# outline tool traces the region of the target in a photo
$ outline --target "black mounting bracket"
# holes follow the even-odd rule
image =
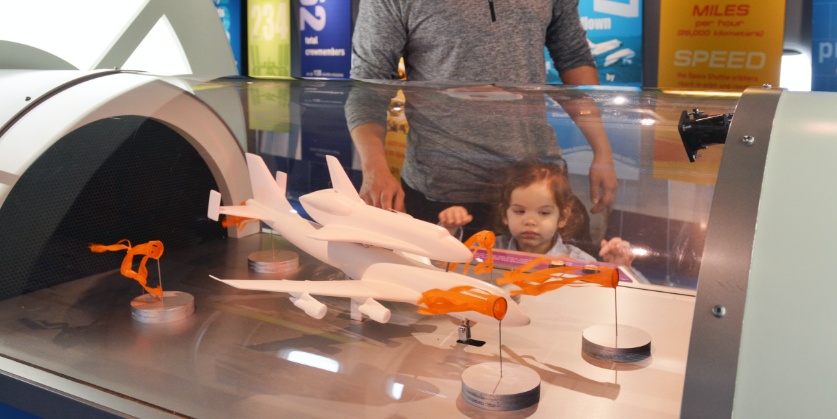
[[[685,149],[690,162],[694,162],[698,156],[697,152],[702,149],[706,149],[708,145],[715,144],[724,144],[733,115],[732,113],[713,115],[709,115],[697,109],[693,109],[692,113],[686,110],[682,111],[678,126],[678,130]]]

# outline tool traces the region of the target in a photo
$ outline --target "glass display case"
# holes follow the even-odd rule
[[[540,86],[223,79],[202,83],[114,71],[87,73],[0,73],[0,84],[39,94],[9,98],[0,112],[0,243],[0,368],[12,391],[0,401],[38,415],[53,415],[55,406],[104,415],[216,417],[290,415],[301,417],[482,416],[493,414],[462,400],[460,376],[468,366],[500,359],[532,368],[541,378],[540,402],[511,414],[517,417],[675,417],[696,412],[691,400],[702,400],[707,390],[686,371],[702,366],[692,361],[714,350],[708,336],[733,336],[732,370],[736,369],[741,322],[721,334],[712,331],[711,319],[742,317],[749,263],[734,284],[745,290],[736,301],[718,303],[710,288],[723,287],[724,270],[754,253],[754,236],[739,220],[755,223],[760,191],[735,187],[765,169],[763,160],[723,169],[746,141],[688,144],[682,131],[719,132],[720,139],[733,138],[736,127],[770,126],[781,90],[706,93]],[[385,322],[355,318],[349,298],[316,297],[328,310],[317,320],[296,307],[287,293],[235,289],[210,277],[250,280],[354,281],[343,267],[326,264],[263,223],[223,224],[208,217],[209,191],[219,190],[224,205],[236,205],[254,196],[244,153],[255,154],[271,171],[286,173],[285,196],[300,217],[312,219],[300,197],[334,187],[325,156],[334,156],[360,194],[371,201],[375,190],[371,162],[385,157],[393,183],[428,198],[421,212],[409,196],[405,212],[436,224],[439,205],[460,204],[485,212],[484,228],[508,235],[508,216],[498,209],[509,165],[535,160],[558,166],[572,188],[572,230],[562,230],[562,240],[601,266],[615,266],[621,274],[617,288],[569,287],[516,300],[532,321],[525,327],[498,327],[497,322],[479,322],[469,330],[484,346],[457,343],[459,321],[446,315],[420,315],[415,304],[378,300],[391,315]],[[132,300],[144,293],[137,282],[119,273],[125,252],[91,253],[89,244],[115,244],[124,238],[136,245],[158,239],[166,252],[146,264],[148,284],[194,296],[194,313],[181,320],[152,325],[132,319]],[[651,355],[635,362],[614,362],[590,357],[581,350],[583,329],[613,322],[639,327],[651,336]],[[256,270],[250,256],[259,251],[292,252],[299,265],[274,274]],[[522,251],[497,249],[494,272],[478,276],[489,283],[537,256]],[[610,265],[599,253],[604,241],[616,237],[629,243],[629,263]],[[368,123],[381,127],[386,142],[375,147],[351,136],[349,127]],[[735,374],[718,384],[732,401]],[[731,228],[748,247],[729,249]],[[757,149],[766,136],[754,135]],[[717,118],[702,127],[701,117]],[[140,257],[130,267],[139,271]]]

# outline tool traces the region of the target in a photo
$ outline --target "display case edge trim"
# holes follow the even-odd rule
[[[732,417],[739,351],[758,210],[769,141],[774,117],[782,90],[766,88],[748,88],[738,102],[726,141],[711,208],[699,279],[685,377],[681,414],[683,418]]]
[[[138,417],[151,418],[175,418],[179,416],[167,413],[158,407],[101,388],[78,382],[0,355],[0,388],[4,388],[0,395],[0,402],[20,411],[43,417],[74,417],[97,418]]]

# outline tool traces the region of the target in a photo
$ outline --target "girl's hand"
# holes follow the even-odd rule
[[[632,251],[630,243],[618,237],[615,237],[609,240],[602,240],[599,255],[603,260],[609,263],[613,263],[619,265],[630,266],[635,256]]]
[[[458,228],[472,221],[473,218],[463,206],[452,206],[439,213],[439,225],[448,229],[453,234],[455,234]]]

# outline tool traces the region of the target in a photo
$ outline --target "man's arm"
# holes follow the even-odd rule
[[[585,65],[566,70],[560,73],[561,78],[563,83],[569,85],[596,85],[600,84],[597,71],[595,67]]]
[[[615,174],[611,146],[600,115],[598,107],[594,101],[585,95],[579,95],[568,100],[564,99],[558,101],[579,128],[591,146],[594,156],[589,172],[591,202],[592,201],[594,205],[590,213],[597,213],[611,205],[615,197],[618,184]],[[599,85],[598,75],[595,67],[587,66],[580,66],[569,70],[563,71],[560,75],[563,82],[569,85]]]
[[[367,204],[386,209],[393,209],[397,211],[404,211],[404,192],[400,184],[390,171],[386,158],[385,147],[386,127],[374,122],[359,124],[350,132],[355,149],[360,158],[363,177],[362,185],[359,193],[361,197]]]
[[[387,209],[404,210],[404,193],[399,182],[391,173],[386,158],[385,148],[386,128],[386,114],[390,99],[371,86],[361,87],[356,84],[346,104],[347,120],[352,140],[361,162],[363,181],[359,194],[367,204]],[[386,0],[365,0],[360,3],[352,44],[352,65],[350,77],[356,80],[385,80],[398,78],[398,63],[404,52],[407,35],[400,23],[400,10],[396,1]]]
[[[398,62],[404,54],[404,50],[407,40],[407,33],[401,24],[402,20],[399,2],[391,0],[364,0],[360,2],[352,40],[352,53],[350,77],[356,80],[385,80],[398,78]]]

